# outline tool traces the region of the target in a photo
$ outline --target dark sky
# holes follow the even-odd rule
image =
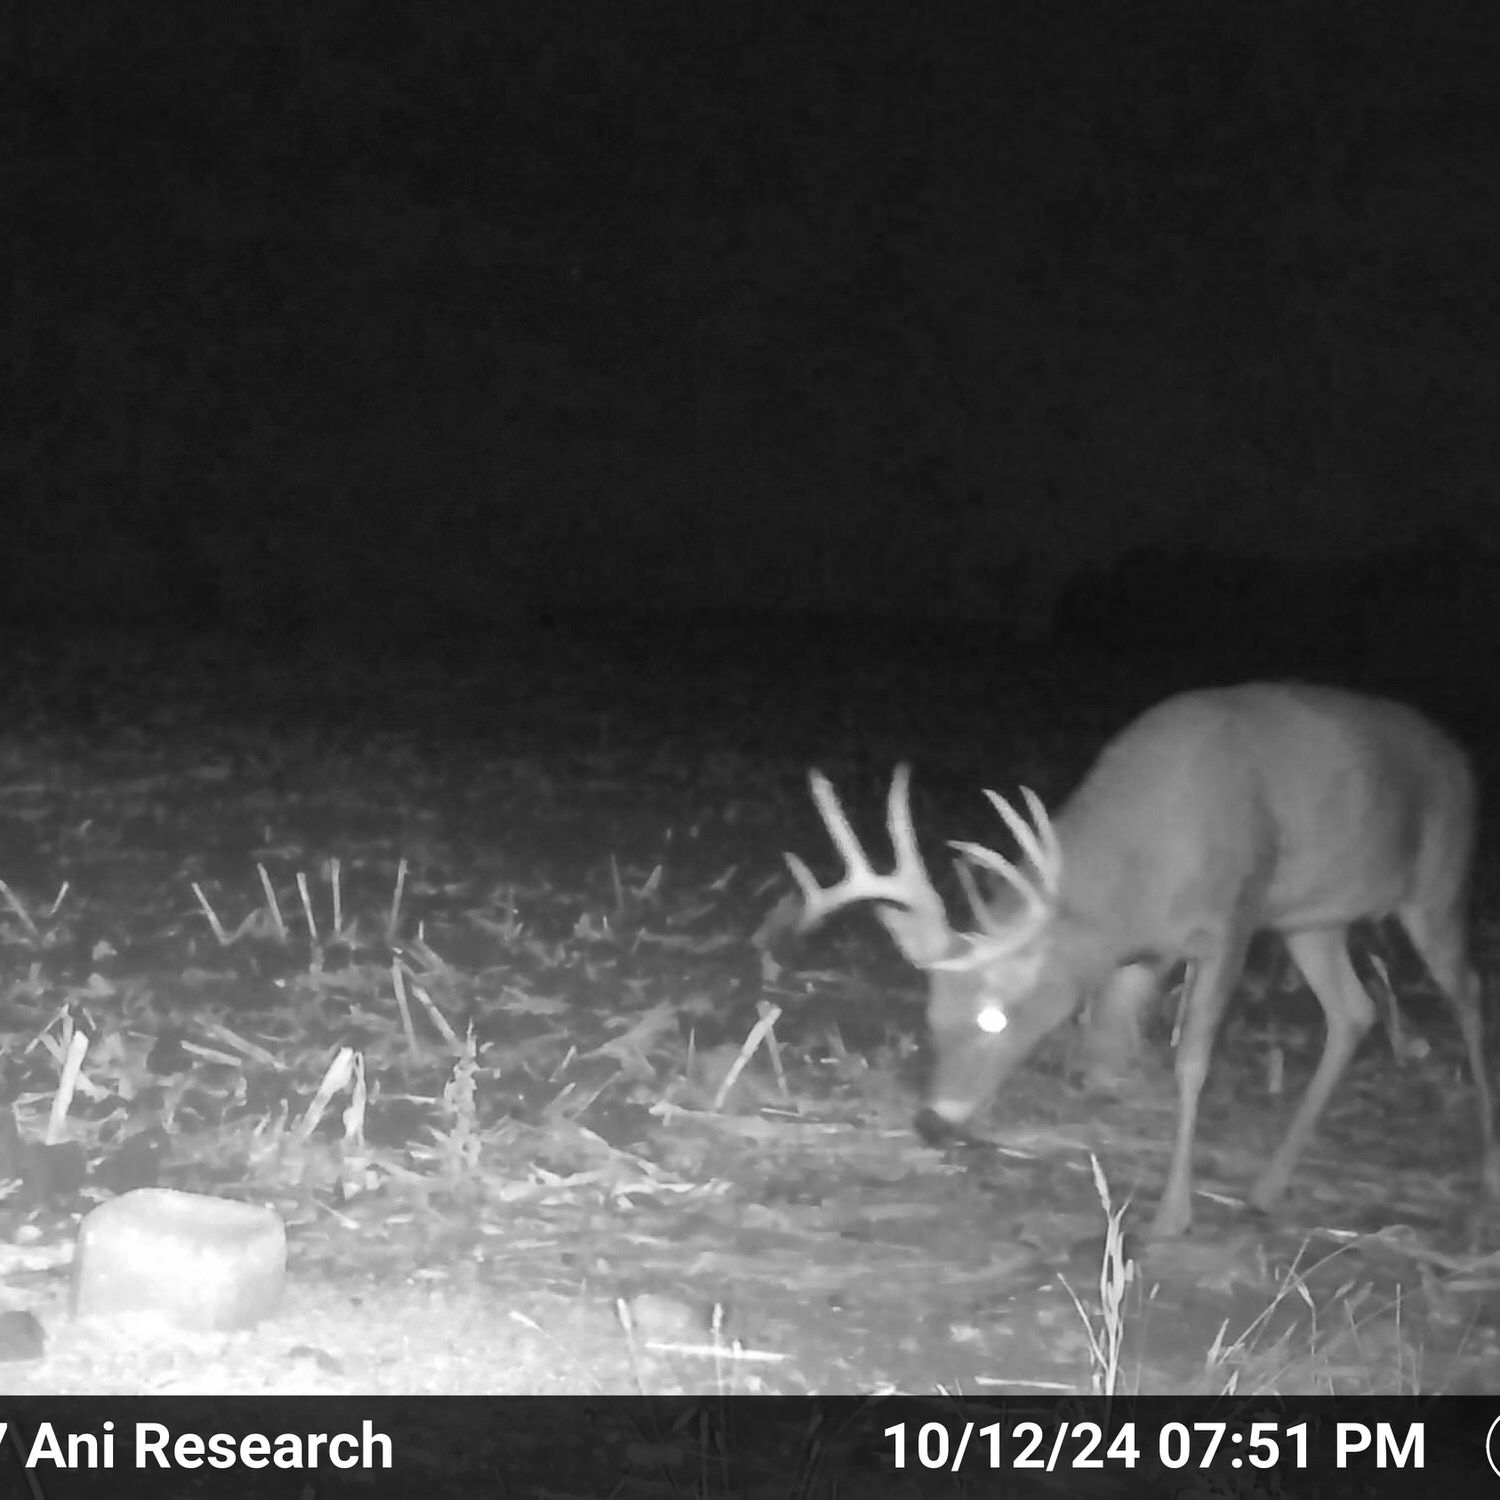
[[[1206,4],[594,3],[429,4],[7,0],[0,31],[5,355],[0,477],[8,519],[0,588],[8,615],[45,613],[66,579],[70,608],[215,619],[446,607],[464,614],[548,604],[1004,613],[1035,608],[1061,579],[1144,547],[1334,556],[1407,545],[1437,527],[1495,541],[1500,203],[1500,24],[1486,7]]]

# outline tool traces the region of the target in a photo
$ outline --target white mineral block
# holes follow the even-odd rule
[[[196,1331],[222,1331],[250,1327],[273,1311],[280,1300],[285,1277],[286,1239],[283,1221],[275,1211],[226,1199],[159,1188],[141,1188],[122,1195],[88,1213],[79,1228],[73,1264],[72,1307],[78,1317],[152,1313],[177,1326]]]

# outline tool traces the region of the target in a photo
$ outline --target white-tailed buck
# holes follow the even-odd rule
[[[1194,1125],[1216,1032],[1253,932],[1277,931],[1326,1014],[1325,1050],[1283,1140],[1256,1183],[1250,1200],[1263,1209],[1275,1202],[1375,1012],[1347,953],[1347,929],[1358,920],[1397,917],[1456,1012],[1475,1082],[1486,1190],[1500,1192],[1500,1173],[1483,1052],[1479,981],[1467,959],[1465,906],[1476,819],[1476,784],[1463,751],[1409,707],[1330,689],[1267,684],[1185,693],[1155,706],[1116,737],[1054,821],[1028,789],[1026,819],[994,792],[985,793],[1021,848],[1019,863],[972,843],[953,845],[970,864],[1002,878],[1001,896],[982,897],[965,865],[959,866],[976,930],[955,932],[922,863],[911,819],[906,766],[896,771],[888,797],[888,827],[897,863],[889,876],[874,873],[825,777],[811,773],[812,796],[847,869],[839,884],[822,889],[795,855],[787,860],[804,897],[803,928],[847,904],[869,900],[907,960],[929,974],[928,1014],[935,1056],[934,1079],[917,1127],[928,1140],[965,1125],[1041,1038],[1089,1004],[1106,1027],[1134,1014],[1179,960],[1189,966],[1177,1053],[1178,1116],[1172,1159],[1151,1232],[1173,1236],[1191,1224]]]

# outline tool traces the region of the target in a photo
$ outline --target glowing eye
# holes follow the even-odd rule
[[[996,1035],[1004,1031],[1009,1024],[1007,1014],[1001,1006],[991,1003],[981,1008],[974,1019],[980,1031],[990,1035]]]

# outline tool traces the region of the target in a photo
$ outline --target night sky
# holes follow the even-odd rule
[[[1498,1390],[1493,1287],[1448,1243],[1496,1168],[1475,964],[1494,991],[1500,917],[1500,0],[0,0],[0,1234],[30,1255],[103,1195],[168,1184],[284,1208],[291,1303],[251,1341],[174,1346],[64,1320],[56,1257],[0,1309],[0,1389],[565,1391],[892,1391],[1233,1390]],[[576,1442],[547,1473],[554,1491],[619,1492],[568,1466],[587,1457],[727,1496],[764,1456],[735,1422],[659,1421],[656,1406],[620,1440]],[[1318,1108],[1370,1021],[1381,1019],[1278,1220],[1230,1216],[1240,1174],[1309,1077]],[[799,1426],[786,1494],[918,1492],[828,1422]],[[1207,1201],[1186,1256],[1127,1278],[1120,1212],[1186,1229],[1195,1130]],[[188,1227],[131,1241],[154,1305],[177,1298],[156,1264],[230,1266]],[[1471,763],[1404,709],[1278,690],[1190,696],[1257,679],[1334,682],[1429,712]],[[1256,998],[1223,1037],[1196,1112],[1221,1013],[1239,988]],[[1268,1208],[1296,1151],[1281,1150],[1251,1200]],[[1174,1015],[1183,1021],[1174,1137],[1167,1069]],[[1303,1251],[1340,1222],[1360,1231],[1314,1265]],[[445,1416],[418,1454],[429,1485],[451,1427]],[[1073,1060],[1119,1084],[1113,1096],[1072,1087]],[[266,1311],[280,1268],[248,1284]]]
[[[1020,636],[1103,630],[1161,594],[1246,613],[1280,601],[1306,631],[1372,597],[1464,598],[1487,618],[1499,521],[1500,26],[1485,7],[1242,4],[990,5],[631,3],[138,3],[8,0],[0,40],[4,229],[1,614],[12,623],[142,620],[274,630],[390,616],[446,626],[575,609],[877,614],[982,620]]]

